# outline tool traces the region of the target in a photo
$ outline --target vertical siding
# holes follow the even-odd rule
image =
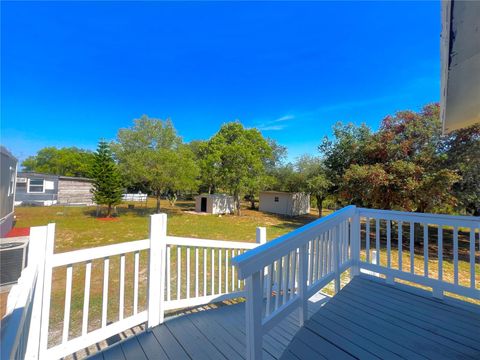
[[[279,214],[293,216],[308,214],[310,210],[310,196],[302,193],[262,192],[260,194],[259,209],[260,211]],[[275,197],[278,197],[279,201],[275,202]]]
[[[64,178],[60,177],[58,184],[58,204],[84,204],[89,205],[93,203],[91,190],[92,188],[92,182],[88,180],[78,179],[74,179]]]

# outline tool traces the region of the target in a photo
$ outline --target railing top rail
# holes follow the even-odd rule
[[[52,262],[52,266],[55,267],[77,263],[93,260],[101,258],[113,256],[136,251],[144,250],[149,248],[149,238],[144,240],[139,240],[114,244],[110,245],[91,248],[77,250],[55,254],[53,255]]]
[[[327,216],[307,224],[272,241],[268,242],[232,259],[232,264],[237,266],[239,277],[243,280],[259,269],[270,264],[277,259],[311,240],[322,232],[326,231],[349,217],[355,215],[356,211],[356,206],[350,205]]]
[[[389,210],[383,210],[364,208],[357,208],[358,212],[360,216],[366,216],[377,217],[387,219],[398,219],[401,221],[428,222],[436,224],[440,224],[456,226],[478,226],[480,222],[480,217],[476,216],[470,216],[448,215],[442,214],[422,213],[408,212]]]
[[[167,245],[187,246],[194,247],[222,248],[223,249],[252,249],[258,246],[258,244],[253,242],[228,241],[222,240],[201,239],[184,237],[168,236],[166,238]]]

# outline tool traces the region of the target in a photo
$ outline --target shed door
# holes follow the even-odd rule
[[[202,197],[201,200],[201,212],[206,212],[207,210],[207,199],[206,197]]]

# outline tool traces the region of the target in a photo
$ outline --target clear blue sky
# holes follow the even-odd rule
[[[133,119],[145,114],[162,119],[170,117],[181,136],[187,141],[212,137],[222,123],[238,119],[247,127],[257,127],[266,135],[288,147],[290,160],[305,152],[314,153],[323,136],[331,133],[331,126],[338,121],[365,122],[376,129],[383,116],[402,109],[419,109],[422,105],[439,99],[440,66],[439,51],[440,23],[440,2],[373,2],[239,3],[229,2],[217,3],[96,2],[7,3],[2,1],[1,18],[1,142],[22,160],[44,146],[76,146],[94,149],[99,138],[114,139],[119,128],[130,126]]]

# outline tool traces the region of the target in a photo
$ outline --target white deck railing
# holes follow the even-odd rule
[[[257,230],[257,243],[222,241],[166,236],[167,220],[166,214],[151,215],[149,239],[135,241],[62,253],[54,254],[54,224],[31,230],[29,259],[36,260],[29,263],[23,272],[18,284],[10,293],[7,320],[2,326],[2,358],[27,359],[56,359],[66,356],[147,321],[149,328],[163,322],[165,311],[201,305],[243,296],[243,284],[231,263],[231,258],[255,247],[265,241],[265,230]],[[91,295],[93,283],[101,286],[101,311],[100,320],[93,329],[90,317],[92,313]],[[80,312],[81,324],[79,329],[72,328],[72,315],[78,317],[71,304],[78,301],[78,287],[83,299]],[[63,312],[59,341],[52,341],[52,318],[58,318],[58,312]],[[63,296],[63,308],[51,307],[59,303],[58,295]],[[132,312],[126,313],[126,301],[131,302]],[[64,291],[59,291],[60,278],[63,284]],[[142,281],[146,291],[140,296]],[[142,264],[144,268],[146,275],[140,276]],[[146,304],[142,309],[139,303],[144,299]],[[118,269],[111,265],[118,262]],[[146,255],[143,262],[141,254]],[[129,264],[131,273],[126,269]]]
[[[308,299],[326,285],[333,280],[336,293],[340,288],[340,275],[349,268],[351,277],[357,275],[362,271],[385,277],[388,283],[394,284],[397,279],[412,282],[432,289],[433,296],[440,298],[447,292],[474,299],[480,299],[480,281],[477,277],[475,255],[477,238],[480,252],[480,217],[438,215],[364,209],[349,206],[326,217],[313,222],[235,258],[232,262],[238,267],[240,279],[246,279],[246,313],[247,359],[261,359],[262,340],[265,333],[295,309],[299,309],[299,325],[303,324],[307,317]],[[468,233],[468,247],[463,249],[463,257],[468,259],[468,284],[459,280],[459,229]],[[453,266],[453,281],[448,281],[444,275],[445,259],[443,237],[449,230],[452,237],[453,247],[449,261]],[[415,240],[419,240],[415,228],[422,229],[423,252],[415,257]],[[436,269],[429,271],[431,250],[430,245],[435,245]],[[408,264],[404,257],[405,238],[408,238]],[[420,261],[422,272],[415,266]],[[372,229],[376,235],[371,239]],[[409,233],[408,237],[403,236],[405,231]],[[396,237],[392,232],[395,227]]]
[[[167,236],[167,218],[165,214],[152,215],[150,223],[150,235],[148,239],[56,254],[54,250],[55,224],[31,229],[29,262],[16,286],[11,289],[7,305],[7,316],[2,320],[1,357],[19,359],[54,359],[68,355],[145,322],[151,327],[163,323],[165,311],[190,307],[242,296],[246,296],[247,354],[249,359],[260,359],[263,335],[295,309],[299,309],[299,321],[302,325],[307,317],[308,299],[333,280],[335,293],[341,289],[341,274],[350,269],[350,277],[366,272],[385,277],[388,283],[404,280],[431,288],[434,296],[441,298],[445,292],[480,300],[480,283],[475,252],[480,250],[480,217],[470,217],[423,214],[365,209],[349,206],[324,218],[319,219],[266,244],[265,228],[257,228],[257,243],[221,241]],[[451,237],[452,248],[446,248],[443,241]],[[424,243],[421,252],[414,245],[420,240]],[[52,339],[52,333],[58,332],[57,339]]]

